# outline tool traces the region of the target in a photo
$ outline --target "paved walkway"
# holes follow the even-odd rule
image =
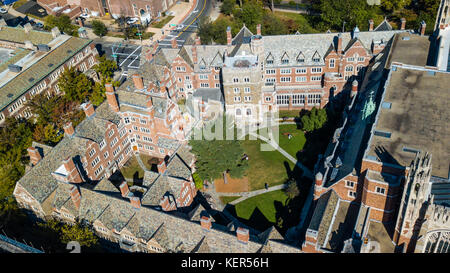
[[[148,171],[148,170],[140,157],[139,153],[138,155],[137,153],[135,156],[137,160],[137,161],[140,166],[144,171]]]

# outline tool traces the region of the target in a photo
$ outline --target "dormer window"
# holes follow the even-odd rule
[[[312,58],[313,62],[320,62],[320,56],[317,51],[316,51]]]
[[[273,64],[274,59],[271,53],[270,52],[266,59],[266,64],[271,64],[269,65]]]
[[[273,64],[273,60],[268,60],[267,59],[266,64]]]
[[[281,59],[281,64],[289,64],[289,58],[287,54],[288,53],[284,53],[284,54]]]
[[[303,64],[305,62],[305,58],[302,52],[300,52],[297,57],[297,63],[299,64]]]

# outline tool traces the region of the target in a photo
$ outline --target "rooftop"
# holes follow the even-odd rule
[[[390,55],[388,65],[389,67],[391,64],[391,62],[399,62],[401,63],[419,66],[424,66],[428,64],[429,53],[430,45],[430,37],[426,36],[422,36],[414,34],[407,32],[403,32],[395,36],[393,43],[393,49]]]
[[[390,79],[385,90],[383,102],[379,110],[373,136],[371,140],[368,155],[383,162],[404,166],[408,166],[414,158],[418,150],[428,150],[433,156],[433,164],[432,175],[447,179],[449,172],[450,144],[450,128],[448,124],[450,117],[450,110],[448,106],[449,95],[446,91],[450,85],[450,73],[412,68],[393,67],[390,73]]]

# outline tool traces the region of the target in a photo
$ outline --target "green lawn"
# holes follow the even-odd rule
[[[299,117],[300,110],[279,110],[279,118],[288,117]]]
[[[275,224],[276,218],[277,209],[280,210],[280,208],[284,207],[285,203],[288,198],[282,190],[277,190],[270,192],[266,193],[256,196],[250,198],[236,204],[235,207],[236,215],[240,218],[250,220],[251,218],[260,217],[257,213],[252,217],[256,208],[260,211],[269,222]],[[276,207],[275,203],[277,203],[282,206]]]
[[[158,22],[153,23],[149,26],[151,27],[156,28],[161,28],[165,26],[173,17],[174,19],[174,16],[168,16],[164,18]]]
[[[14,2],[12,7],[15,9],[19,8],[20,7],[29,1],[27,0],[19,0],[15,2]]]
[[[313,28],[310,24],[305,15],[296,13],[275,11],[274,14],[281,19],[286,20],[292,19],[298,26],[299,24],[299,32],[303,34],[308,33],[318,33],[319,31]]]
[[[136,179],[143,179],[144,175],[144,171],[139,165],[136,158],[134,156],[128,160],[120,170],[122,174],[125,178],[133,179],[137,175]]]
[[[227,204],[241,197],[242,196],[221,196],[219,197],[223,204]]]
[[[278,185],[284,183],[288,177],[288,171],[285,164],[289,165],[289,171],[293,170],[294,164],[285,158],[282,154],[275,150],[273,151],[261,151],[261,144],[266,143],[260,140],[247,140],[249,139],[240,141],[245,152],[249,157],[249,167],[246,175],[248,178],[250,191],[264,188],[264,184],[266,183],[270,186]]]
[[[297,154],[298,151],[303,149],[304,146],[306,142],[306,138],[302,130],[297,129],[297,125],[295,124],[288,124],[284,125],[280,125],[279,128],[279,146],[295,158],[296,158]],[[283,135],[283,133],[290,133],[292,136],[290,140],[287,135]]]

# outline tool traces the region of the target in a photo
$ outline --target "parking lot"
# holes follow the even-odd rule
[[[112,59],[116,61],[119,68],[122,72],[122,77],[127,75],[127,71],[130,69],[138,69],[140,64],[140,57],[142,49],[142,46],[138,45],[129,44],[122,42],[124,43],[101,43],[101,50],[106,54],[107,58]]]

